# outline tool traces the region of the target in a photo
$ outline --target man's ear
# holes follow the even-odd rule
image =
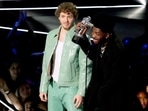
[[[104,38],[108,39],[109,38],[111,34],[110,33],[106,33],[106,37]]]

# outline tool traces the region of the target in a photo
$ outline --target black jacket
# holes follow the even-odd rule
[[[87,90],[85,98],[84,107],[86,111],[123,111],[127,110],[128,104],[129,100],[129,85],[128,87],[129,81],[128,60],[126,54],[126,52],[120,43],[115,36],[113,36],[109,38],[108,43],[102,57],[100,57],[101,51],[101,43],[97,45],[91,44],[90,43],[87,38],[81,38],[75,42],[74,40],[74,42],[80,45],[83,50],[88,56],[89,58],[93,60],[93,72],[91,81]]]

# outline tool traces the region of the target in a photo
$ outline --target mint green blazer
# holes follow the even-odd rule
[[[59,79],[57,83],[60,86],[77,86],[78,88],[77,94],[79,94],[83,96],[85,96],[85,89],[88,85],[90,81],[92,73],[92,61],[86,57],[86,54],[81,50],[80,46],[72,42],[72,37],[74,36],[75,32],[74,33],[75,28],[74,27],[76,26],[74,26],[67,32],[63,47],[62,56],[60,67],[59,75]],[[50,84],[51,74],[51,62],[56,46],[58,41],[58,37],[61,26],[59,26],[59,27],[49,32],[47,36],[45,46],[43,58],[42,67],[42,71],[40,85],[39,91],[47,93],[48,89],[48,85]],[[86,71],[86,67],[87,69],[87,74]],[[86,78],[87,76],[87,80]]]

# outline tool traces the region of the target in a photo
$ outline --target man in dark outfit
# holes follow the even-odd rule
[[[88,56],[89,58],[93,60],[93,72],[91,81],[87,90],[86,97],[84,102],[85,110],[88,111],[126,111],[128,106],[129,101],[128,78],[128,63],[125,49],[120,41],[120,39],[118,39],[114,33],[114,29],[115,23],[113,19],[106,15],[102,14],[93,17],[91,22],[93,25],[92,29],[91,38],[90,36],[86,34],[88,27],[81,22],[78,23],[76,27],[76,31],[83,27],[84,28],[81,32],[82,37],[74,36],[72,40],[75,43],[80,45],[83,50]],[[92,38],[92,40],[89,39]]]

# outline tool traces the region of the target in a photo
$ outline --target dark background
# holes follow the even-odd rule
[[[59,25],[58,19],[54,16],[54,12],[57,6],[64,1],[58,0],[5,0],[0,2],[0,54],[1,72],[3,69],[3,65],[13,57],[19,57],[27,67],[30,74],[33,70],[35,66],[39,65],[41,66],[44,49],[46,34],[52,29]],[[73,0],[72,2],[76,5],[79,10],[79,16],[78,20],[80,20],[86,16],[91,16],[97,13],[103,12],[111,16],[116,20],[115,33],[119,37],[126,47],[130,49],[129,51],[132,57],[129,66],[132,71],[132,75],[139,77],[139,74],[143,74],[140,72],[145,72],[146,76],[148,75],[148,71],[147,68],[148,64],[147,60],[148,56],[148,41],[147,34],[148,30],[147,19],[147,4],[144,8],[136,7],[131,7],[131,5],[143,5],[137,0],[89,0],[85,1],[79,0]],[[124,6],[129,5],[126,7],[118,8],[112,7],[108,8],[105,6]],[[25,29],[29,32],[19,31],[16,29]],[[96,6],[96,8],[91,8],[88,6]],[[5,28],[13,28],[11,30]]]

